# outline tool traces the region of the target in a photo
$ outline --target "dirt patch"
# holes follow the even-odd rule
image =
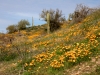
[[[75,66],[72,68],[65,71],[65,75],[81,75],[86,74],[84,73],[90,74],[90,73],[95,71],[97,66],[100,65],[100,56],[97,57],[99,58],[95,57],[96,58],[93,57],[91,61],[79,64],[80,65]]]
[[[9,69],[10,69],[17,66],[17,63],[0,63],[0,75],[6,75],[6,70]]]

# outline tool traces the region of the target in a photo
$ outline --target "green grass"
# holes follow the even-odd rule
[[[95,57],[100,55],[100,38],[95,38],[99,43],[96,47],[89,43],[90,39],[91,38],[85,38],[86,34],[91,31],[90,27],[97,25],[96,21],[97,22],[100,21],[98,15],[97,17],[97,12],[99,16],[100,14],[97,10],[96,12],[89,16],[94,16],[88,21],[84,22],[80,25],[76,27],[73,25],[69,25],[65,28],[63,28],[52,33],[50,35],[46,35],[45,33],[43,30],[44,35],[41,37],[37,38],[33,38],[31,43],[28,41],[28,37],[27,39],[25,38],[29,35],[32,35],[27,32],[32,32],[33,34],[38,30],[45,29],[45,27],[41,26],[30,28],[26,29],[27,33],[25,36],[26,37],[20,40],[24,40],[22,42],[14,43],[11,48],[4,48],[0,50],[4,52],[1,52],[0,55],[0,61],[9,61],[9,62],[14,59],[16,60],[17,59],[21,60],[19,63],[17,60],[17,66],[10,70],[11,71],[18,72],[24,69],[24,71],[22,71],[22,75],[64,75],[64,73],[67,74],[66,71],[66,70],[71,69],[73,69],[73,67],[78,65],[83,62],[87,62],[92,60],[91,59],[90,57]],[[89,54],[85,56],[81,57],[81,55],[76,58],[76,62],[69,62],[70,57],[71,56],[65,57],[65,53],[67,52],[74,51],[76,49],[80,48],[80,51],[83,51],[85,47],[86,51],[87,49],[86,45],[90,44],[90,46],[89,46],[91,54]],[[50,64],[52,62],[55,60],[59,61],[60,62],[59,58],[60,56],[64,56],[65,58],[63,63],[64,65],[63,67],[55,68],[56,67],[51,67]],[[97,66],[95,71],[90,74],[85,74],[88,75],[96,75],[100,74],[100,66]],[[94,31],[93,34],[96,34],[94,35],[99,36],[98,33],[100,33],[99,27],[98,30]],[[29,65],[32,61],[33,59],[35,63],[36,64],[31,66]],[[75,35],[73,34],[79,31],[80,30],[81,32],[79,34]],[[39,58],[41,58],[42,61],[40,62],[35,60]],[[54,55],[50,58],[49,58],[51,53],[52,55],[54,52]],[[72,47],[67,49],[66,47],[69,46],[69,45]],[[39,57],[37,58],[32,56],[38,56],[39,54]],[[83,42],[84,45],[81,47],[80,47]],[[25,67],[25,63],[29,64]],[[77,47],[77,42],[80,45],[78,46]],[[40,55],[43,53],[44,51],[44,55]],[[48,56],[46,58],[46,52]],[[68,36],[68,40],[66,39]],[[35,48],[33,47],[35,44]],[[85,31],[83,30],[84,28],[85,30]],[[17,70],[12,70],[15,69]],[[28,52],[29,51],[31,52]]]

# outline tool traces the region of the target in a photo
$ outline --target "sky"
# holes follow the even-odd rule
[[[75,9],[77,4],[83,4],[90,7],[96,7],[100,6],[100,0],[0,0],[0,32],[6,33],[4,32],[6,32],[6,28],[10,25],[17,25],[20,20],[24,19],[29,21],[32,26],[32,16],[34,20],[34,25],[40,25],[45,23],[45,21],[41,20],[40,16],[39,16],[41,13],[43,9],[49,10],[50,9],[56,10],[57,9],[62,10],[62,12],[65,16],[67,20],[69,14],[74,12]]]

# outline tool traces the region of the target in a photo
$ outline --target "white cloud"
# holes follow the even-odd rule
[[[39,14],[35,13],[22,12],[8,12],[8,14],[17,16],[18,17],[29,17],[27,18],[32,17],[35,19],[39,19]]]

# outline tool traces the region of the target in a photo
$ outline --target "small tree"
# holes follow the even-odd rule
[[[18,29],[21,30],[26,29],[26,26],[29,26],[31,24],[26,20],[22,20],[18,22]]]
[[[10,25],[5,29],[9,32],[7,33],[13,33],[17,31],[17,26],[15,25]]]
[[[89,7],[82,4],[78,4],[76,7],[76,8],[74,12],[75,13],[69,14],[69,20],[72,20],[72,23],[75,23],[80,22],[88,15],[92,13],[91,9]]]
[[[51,9],[49,10],[43,10],[41,14],[40,15],[41,18],[43,18],[43,20],[47,22],[47,13],[51,14],[50,15],[50,31],[52,32],[58,29],[59,28],[60,28],[61,23],[65,21],[65,17],[63,16],[62,11],[61,11],[58,9],[56,9],[56,11]]]

